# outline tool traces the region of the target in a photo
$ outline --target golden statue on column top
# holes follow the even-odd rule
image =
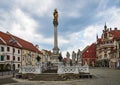
[[[54,25],[58,25],[58,13],[57,9],[55,9],[53,15],[54,16],[53,23]]]

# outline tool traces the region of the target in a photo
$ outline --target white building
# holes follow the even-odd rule
[[[4,70],[8,69],[9,70],[14,70],[12,69],[16,70],[22,65],[26,65],[28,59],[30,61],[32,65],[35,65],[37,61],[36,62],[36,57],[39,56],[40,52],[33,44],[29,42],[15,36],[7,32],[8,33],[4,33],[0,31],[0,70]]]
[[[103,32],[100,39],[99,37],[98,39],[98,35],[97,38],[97,43],[96,50],[97,62],[99,66],[110,67],[110,68],[114,68],[118,67],[116,68],[120,67],[120,30],[119,30],[116,28],[114,28],[114,30],[110,28],[107,28],[107,27],[105,24]]]

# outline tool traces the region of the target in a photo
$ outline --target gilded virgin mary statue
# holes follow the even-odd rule
[[[58,25],[58,14],[57,9],[55,9],[53,15],[54,16],[53,23],[54,25]]]

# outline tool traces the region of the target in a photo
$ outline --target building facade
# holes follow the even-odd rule
[[[89,46],[87,46],[84,50],[83,48],[82,55],[82,63],[83,65],[88,64],[86,65],[93,66],[94,68],[96,61],[96,45],[97,44],[93,43]]]
[[[107,27],[105,24],[103,32],[100,38],[99,39],[97,35],[97,44],[96,49],[97,63],[98,66],[106,67],[115,68],[120,67],[119,64],[120,66],[120,30],[119,30],[116,28],[115,27],[113,31],[111,28],[107,28]]]
[[[22,65],[26,65],[30,64],[31,65],[35,65],[37,61],[36,58],[37,56],[41,56],[39,49],[31,43],[22,39],[11,34],[9,32],[5,33],[0,31],[0,70],[14,70],[12,69],[16,70],[20,68],[19,67]]]

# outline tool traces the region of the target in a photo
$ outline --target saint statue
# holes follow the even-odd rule
[[[78,49],[77,56],[77,63],[79,64],[83,63],[81,62],[82,52],[79,50],[81,49]]]
[[[73,50],[72,55],[72,64],[75,65],[76,54]]]
[[[54,16],[53,23],[54,25],[58,25],[58,14],[57,9],[55,9],[53,15]]]
[[[70,65],[70,53],[68,52],[66,53],[67,61],[67,65]]]
[[[66,55],[67,57],[68,59],[70,57],[70,53],[68,51]]]
[[[31,65],[32,64],[31,61],[31,55],[29,53],[26,58],[27,58],[26,61],[27,59],[26,63],[27,65]]]

